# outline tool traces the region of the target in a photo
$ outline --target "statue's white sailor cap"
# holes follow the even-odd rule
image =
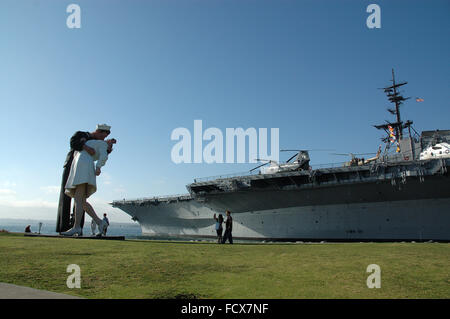
[[[111,128],[112,127],[105,124],[98,124],[96,129],[99,130],[110,131]]]

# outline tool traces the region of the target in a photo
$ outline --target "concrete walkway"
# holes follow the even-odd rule
[[[14,285],[12,284],[0,283],[0,299],[82,299],[79,297],[58,293],[26,287]]]

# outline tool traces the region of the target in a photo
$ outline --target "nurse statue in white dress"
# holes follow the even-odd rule
[[[102,220],[96,214],[92,206],[85,200],[97,191],[96,180],[96,176],[100,175],[102,166],[104,166],[108,158],[108,154],[112,151],[112,145],[116,143],[116,139],[109,139],[105,141],[101,140],[89,140],[84,144],[96,150],[93,156],[84,150],[75,152],[72,164],[71,163],[70,173],[65,186],[65,194],[73,198],[75,203],[75,220],[73,228],[60,234],[69,236],[76,235],[81,235],[82,230],[80,226],[83,210],[87,212],[99,227],[100,235],[103,231],[104,226]]]

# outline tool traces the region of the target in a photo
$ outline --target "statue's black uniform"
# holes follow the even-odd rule
[[[64,232],[70,229],[72,226],[70,223],[70,218],[71,198],[65,194],[65,187],[70,171],[71,166],[73,159],[74,151],[82,151],[84,145],[86,141],[92,139],[92,135],[88,132],[84,132],[78,131],[71,137],[70,141],[70,145],[71,149],[67,155],[66,160],[63,167],[64,167],[61,186],[59,202],[56,228],[56,232]],[[84,224],[84,212],[83,214],[81,222],[81,228]]]

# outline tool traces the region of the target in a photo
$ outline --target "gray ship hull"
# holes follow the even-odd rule
[[[450,216],[448,209],[450,202],[448,198],[438,200],[418,200],[366,203],[343,204],[331,205],[294,207],[272,210],[257,211],[252,213],[234,214],[236,220],[251,226],[252,231],[260,235],[260,238],[266,238],[276,240],[328,240],[337,241],[370,240],[379,241],[416,240],[420,241],[427,240],[450,240],[449,230]]]
[[[450,220],[450,199],[432,199],[385,201],[362,203],[318,205],[282,208],[239,213],[233,214],[233,237],[242,239],[263,240],[313,241],[318,240],[341,241],[382,241],[415,240],[419,241],[432,240],[450,240],[449,230]],[[149,236],[172,237],[216,237],[213,217],[214,211],[193,199],[191,200],[154,205],[118,204],[114,205],[132,216],[140,223],[143,235]]]
[[[448,171],[450,158],[415,162],[405,162],[392,165],[377,165],[316,170],[308,172],[299,171],[267,175],[253,175],[188,184],[191,194],[159,198],[129,201],[114,201],[113,206],[120,208],[140,223],[143,235],[167,237],[216,237],[214,213],[231,210],[233,218],[233,237],[242,239],[265,240],[313,241],[318,240],[341,241],[394,241],[409,240],[424,241],[429,240],[450,241],[450,177]]]

